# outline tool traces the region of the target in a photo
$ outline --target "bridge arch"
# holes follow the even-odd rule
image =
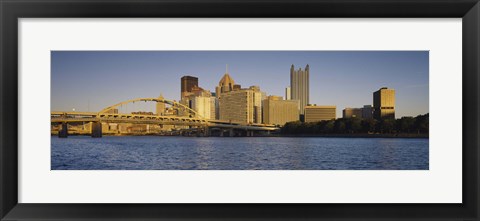
[[[175,101],[171,100],[155,98],[136,98],[138,99],[133,99],[121,102],[111,106],[105,108],[101,110],[98,114],[105,114],[109,111],[119,107],[130,103],[141,102],[141,101],[146,102],[159,102],[171,105],[174,108],[178,110],[185,111],[191,115],[198,119],[204,119],[204,117],[199,114],[194,110],[190,108],[187,106]]]

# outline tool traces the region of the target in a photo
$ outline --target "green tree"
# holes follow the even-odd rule
[[[334,124],[334,131],[337,133],[345,133],[346,129],[346,125],[343,119],[337,119]]]

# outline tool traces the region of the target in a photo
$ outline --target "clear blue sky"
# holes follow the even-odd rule
[[[162,94],[166,99],[180,100],[180,78],[185,75],[198,76],[200,87],[213,91],[225,72],[225,65],[228,64],[230,74],[236,83],[246,87],[256,84],[269,95],[277,95],[284,96],[285,87],[289,86],[289,75],[290,67],[293,63],[296,69],[310,65],[310,102],[319,105],[337,105],[337,117],[341,117],[341,111],[346,107],[361,107],[366,104],[373,104],[372,93],[382,87],[394,88],[396,92],[396,117],[412,116],[429,113],[429,51],[51,51],[51,110],[71,111],[74,107],[77,111],[98,111],[108,106],[130,99],[144,97],[156,97]],[[135,111],[143,109],[153,112],[153,106],[138,104],[127,111]]]

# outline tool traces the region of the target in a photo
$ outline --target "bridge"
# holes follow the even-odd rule
[[[213,131],[222,136],[253,136],[260,133],[269,134],[280,129],[274,125],[248,123],[206,119],[194,110],[180,103],[171,100],[156,98],[139,98],[122,102],[105,108],[99,112],[51,111],[51,124],[54,125],[56,124],[61,126],[58,132],[59,137],[68,137],[68,125],[73,124],[92,123],[91,132],[91,137],[102,137],[102,123],[123,123],[149,125],[166,125],[185,126],[185,131],[194,132],[203,136],[211,136]],[[139,114],[132,113],[128,114],[116,112],[117,108],[134,102],[159,102],[167,104],[178,111],[179,115],[157,115]]]

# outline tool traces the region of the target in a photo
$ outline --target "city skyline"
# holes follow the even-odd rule
[[[168,99],[180,101],[180,78],[187,75],[198,77],[198,86],[213,92],[225,72],[225,64],[229,65],[229,73],[234,80],[244,88],[255,85],[269,95],[284,96],[286,86],[290,86],[290,68],[292,64],[299,67],[310,65],[310,103],[320,105],[337,105],[337,116],[341,116],[342,109],[349,107],[361,107],[367,104],[373,104],[372,93],[382,87],[394,88],[397,94],[396,109],[396,117],[420,115],[428,112],[428,51],[391,52],[371,51],[338,52],[334,51],[182,51],[111,51],[104,52],[92,51],[52,51],[51,110],[97,111],[124,100],[141,97],[157,97],[161,94]],[[92,84],[91,79],[96,79]]]

